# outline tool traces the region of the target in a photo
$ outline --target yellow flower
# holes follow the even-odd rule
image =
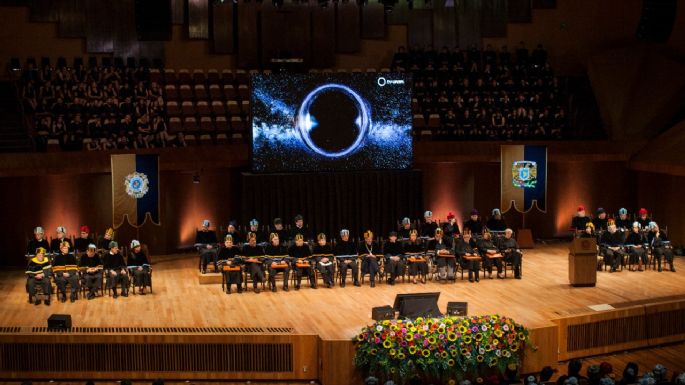
[[[445,332],[445,328],[443,327],[439,327],[438,329],[438,333],[440,334],[444,334]]]
[[[447,362],[448,366],[454,366],[455,362],[453,359],[449,359]],[[449,380],[452,381],[454,380]]]
[[[451,350],[450,353],[452,357],[456,357],[458,353],[457,350]]]
[[[526,339],[525,334],[521,332],[518,336],[519,336],[519,340],[523,340],[522,341]]]
[[[383,343],[383,347],[387,349],[391,347],[392,346],[392,342],[389,340],[385,340]]]
[[[399,360],[403,360],[407,357],[406,356],[404,353],[400,352],[397,356],[397,357]]]
[[[483,362],[484,358],[482,355],[477,355],[476,360],[477,358],[477,362]]]
[[[473,341],[472,340],[470,336],[465,336],[464,339],[464,343],[469,344]]]
[[[384,326],[390,325],[390,321],[388,320],[383,320],[382,323]]]
[[[440,355],[441,355],[442,358],[447,358],[449,355],[447,351],[442,351]]]
[[[423,349],[422,352],[423,357],[429,357],[431,353],[430,352],[428,349]]]
[[[497,360],[496,358],[492,358],[489,363],[490,368],[491,367],[495,367],[493,366],[497,365]]]
[[[517,351],[519,347],[518,344],[515,343],[511,345],[510,349],[512,352],[516,352]]]
[[[495,331],[495,335],[499,338],[501,338],[503,334],[503,332],[499,329]]]
[[[428,339],[429,343],[432,345],[436,343],[436,338],[434,336],[430,336]]]
[[[418,333],[423,336],[425,336],[427,334],[425,330],[421,329]]]
[[[414,337],[414,335],[412,334],[407,334],[405,337],[406,341],[413,341]]]
[[[482,333],[476,333],[475,338],[476,341],[481,341],[483,337]]]
[[[447,337],[448,341],[453,342],[457,340],[457,336],[456,333],[449,333]]]
[[[409,346],[409,353],[413,355],[417,352],[417,348],[415,346],[411,346],[410,348]]]
[[[465,326],[461,325],[459,326],[459,330],[462,334],[466,332],[467,330],[467,328]]]
[[[495,345],[498,345],[499,343],[500,342],[496,339],[494,339],[492,343]]]
[[[461,353],[462,355],[466,355],[468,352],[469,351],[465,348],[463,348],[462,350],[461,348]]]
[[[391,356],[395,356],[396,354],[396,350],[394,349],[390,349],[389,351],[389,355]]]
[[[370,352],[371,355],[376,355],[377,351],[376,349],[371,349]]]
[[[358,334],[357,337],[357,341],[364,341],[365,338],[364,338],[363,334]]]

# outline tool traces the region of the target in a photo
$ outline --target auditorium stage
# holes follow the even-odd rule
[[[312,289],[303,283],[302,290],[283,292],[279,282],[277,294],[267,291],[257,294],[251,291],[226,295],[219,285],[202,285],[198,284],[197,258],[193,253],[154,257],[153,295],[114,298],[106,297],[89,301],[82,299],[73,304],[53,301],[50,307],[29,305],[25,292],[25,277],[22,271],[3,271],[0,275],[0,299],[2,303],[0,326],[44,326],[49,315],[55,313],[68,313],[72,315],[73,325],[81,327],[282,327],[293,328],[296,333],[315,334],[324,339],[349,339],[363,326],[371,322],[371,307],[392,304],[395,294],[440,291],[439,309],[444,312],[448,301],[467,301],[469,314],[497,313],[509,316],[530,328],[550,326],[552,319],[593,311],[587,306],[652,300],[663,297],[685,296],[685,265],[681,258],[676,258],[676,273],[649,270],[644,272],[598,272],[597,286],[593,288],[573,288],[568,283],[568,244],[561,243],[552,245],[536,245],[535,249],[525,250],[522,280],[514,280],[510,271],[504,280],[481,278],[480,284],[458,279],[456,283],[434,283],[429,281],[425,284],[399,283],[393,286],[382,283],[371,289],[367,283],[361,287],[354,286]]]

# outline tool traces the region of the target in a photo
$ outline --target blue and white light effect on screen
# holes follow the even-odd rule
[[[400,74],[319,74],[298,75],[294,74],[276,74],[272,75],[253,75],[252,80],[252,126],[253,132],[252,165],[255,172],[327,171],[334,170],[411,169],[412,161],[411,114],[411,81],[408,76]]]

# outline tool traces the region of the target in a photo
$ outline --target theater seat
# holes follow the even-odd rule
[[[178,117],[173,117],[169,119],[169,133],[174,134],[175,134],[182,131],[182,126],[181,119]]]
[[[193,82],[192,81],[190,73],[188,69],[180,69],[178,72],[178,80],[179,84],[184,85],[189,85]]]
[[[212,112],[215,116],[224,115],[225,115],[226,111],[224,104],[222,101],[220,101],[216,100],[212,102],[211,108]]]
[[[198,101],[197,104],[196,109],[197,107],[197,113],[201,116],[207,116],[211,115],[211,111],[209,105],[206,101]]]
[[[217,69],[209,69],[207,73],[207,80],[208,84],[212,85],[216,85],[220,84],[221,80],[220,74],[219,73]]]

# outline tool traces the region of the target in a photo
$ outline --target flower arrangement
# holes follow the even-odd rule
[[[355,364],[362,371],[379,377],[400,380],[415,375],[445,379],[459,379],[469,376],[477,376],[485,372],[499,371],[501,374],[510,363],[519,364],[524,344],[529,342],[529,334],[527,329],[509,318],[497,315],[484,316],[429,318],[420,317],[413,320],[384,320],[363,328],[354,339],[356,347]]]

